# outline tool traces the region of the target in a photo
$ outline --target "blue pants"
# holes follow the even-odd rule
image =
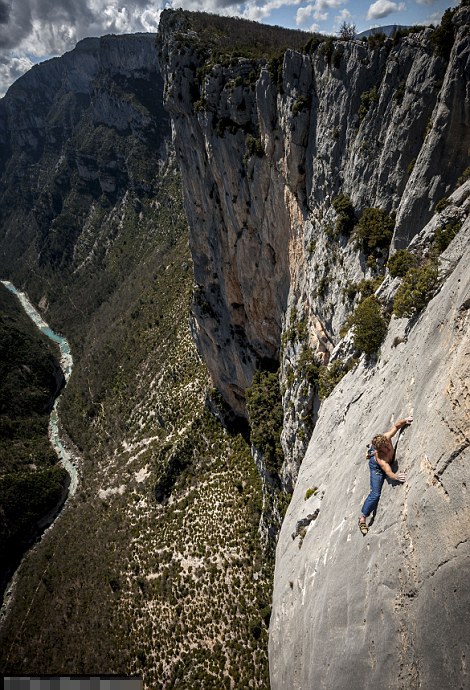
[[[381,494],[383,484],[385,478],[385,474],[377,463],[373,454],[369,459],[370,477],[370,492],[363,505],[361,512],[367,518],[377,507]]]

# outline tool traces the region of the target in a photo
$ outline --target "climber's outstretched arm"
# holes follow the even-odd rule
[[[402,419],[394,423],[394,424],[388,431],[384,433],[384,436],[390,439],[396,434],[398,430],[402,428],[411,424],[413,420],[412,416],[407,418]]]

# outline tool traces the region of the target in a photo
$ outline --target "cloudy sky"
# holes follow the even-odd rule
[[[0,97],[4,94],[8,86],[35,63],[63,53],[73,48],[77,41],[88,36],[98,36],[109,33],[156,32],[161,11],[165,7],[180,7],[242,17],[266,23],[334,34],[343,21],[354,23],[359,31],[375,26],[390,24],[404,25],[438,23],[446,7],[458,5],[458,0],[378,0],[371,2],[363,0],[249,0],[240,3],[234,0],[0,0]]]

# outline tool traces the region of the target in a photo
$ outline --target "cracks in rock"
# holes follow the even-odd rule
[[[449,501],[450,499],[449,495],[442,482],[439,475],[437,474],[428,457],[425,453],[421,462],[421,469],[426,472],[429,478],[428,485],[436,488],[446,501]]]
[[[428,575],[426,579],[430,579],[436,575],[436,574],[442,567],[458,558],[460,554],[456,554],[451,556],[452,557],[447,558],[437,565],[435,569]],[[455,549],[457,550],[458,547],[463,544],[467,543],[470,539],[464,539],[456,544]]]
[[[313,513],[308,515],[302,519],[297,522],[295,531],[291,534],[293,541],[298,536],[300,536],[299,545],[299,550],[302,546],[303,540],[307,532],[308,527],[312,522],[316,520],[319,514],[320,510],[318,507]]]
[[[418,661],[415,655],[416,625],[414,617],[410,616],[409,607],[418,590],[419,580],[417,572],[417,561],[411,533],[407,524],[408,514],[408,499],[409,487],[405,484],[404,491],[404,502],[400,517],[406,544],[403,561],[403,569],[399,569],[399,588],[395,602],[395,609],[399,623],[399,630],[401,653],[399,678],[403,687],[419,687],[419,674],[420,676]]]
[[[447,459],[439,469],[436,473],[436,476],[441,477],[452,462],[458,458],[470,445],[470,440],[466,439],[465,442],[460,445]]]
[[[364,390],[356,396],[353,400],[349,402],[343,414],[343,417],[341,421],[344,421],[346,417],[351,406],[355,404],[363,395],[365,391]]]

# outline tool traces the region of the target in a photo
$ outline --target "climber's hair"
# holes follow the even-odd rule
[[[384,435],[380,434],[375,436],[372,440],[372,444],[376,449],[380,449],[383,446],[388,444],[389,439]]]

